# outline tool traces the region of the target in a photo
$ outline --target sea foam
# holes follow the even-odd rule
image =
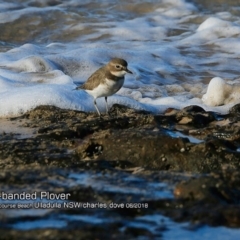
[[[29,43],[17,46],[7,51],[0,52],[0,117],[16,116],[40,105],[54,105],[61,108],[85,111],[95,111],[92,97],[82,90],[73,90],[79,85],[86,81],[91,74],[106,63],[112,58],[117,57],[127,60],[133,75],[126,74],[124,87],[108,99],[110,107],[116,103],[156,113],[163,113],[168,107],[180,109],[190,105],[198,105],[209,111],[216,111],[220,113],[227,113],[232,105],[239,102],[239,92],[235,90],[229,94],[221,93],[222,89],[238,85],[240,49],[238,38],[240,34],[240,19],[228,12],[212,14],[212,16],[200,14],[196,6],[183,0],[174,1],[170,0],[165,0],[152,11],[145,9],[136,14],[113,17],[107,13],[103,16],[98,15],[101,20],[94,18],[91,14],[84,18],[85,11],[81,17],[86,21],[77,21],[73,24],[68,25],[69,34],[61,35],[66,41],[41,44],[33,44]],[[34,7],[25,9],[13,4],[4,6],[7,10],[15,9],[16,14],[14,18],[5,19],[4,21],[14,21],[30,12],[36,14],[45,10]],[[45,8],[49,11],[53,10],[59,13],[60,8],[67,8],[69,3],[63,3],[56,6]],[[101,112],[105,112],[105,104],[104,99],[97,99],[98,105]],[[80,16],[74,14],[68,14],[72,21]],[[71,35],[76,36],[73,41],[67,41]],[[0,16],[5,16],[3,11]],[[116,11],[113,7],[110,11]],[[216,92],[220,93],[216,97]]]

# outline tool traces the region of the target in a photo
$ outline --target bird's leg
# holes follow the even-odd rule
[[[100,118],[101,116],[101,114],[97,106],[96,99],[94,99],[94,105],[96,109],[99,116]]]
[[[106,106],[106,110],[107,114],[111,117],[111,113],[110,115],[107,102],[107,97],[105,97]]]
[[[107,97],[105,96],[106,110],[106,112],[109,116],[109,111],[107,101]]]

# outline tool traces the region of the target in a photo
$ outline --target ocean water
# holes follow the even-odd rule
[[[143,109],[156,113],[160,113],[171,107],[179,109],[193,104],[201,106],[205,109],[222,113],[227,113],[229,108],[240,101],[240,95],[238,89],[240,70],[239,66],[240,50],[240,9],[236,1],[207,1],[163,0],[155,1],[151,0],[143,1],[138,0],[118,1],[114,0],[76,1],[47,0],[41,1],[23,0],[15,1],[0,1],[0,117],[6,117],[19,115],[40,105],[53,105],[66,109],[72,109],[84,111],[95,111],[92,97],[82,90],[74,92],[76,86],[83,83],[94,71],[108,62],[111,58],[116,57],[124,58],[128,63],[133,75],[127,74],[123,88],[109,99],[109,105],[116,103],[122,104],[137,109]],[[100,111],[105,111],[104,99],[97,99]],[[209,82],[214,79],[211,89],[207,90]],[[226,86],[230,89],[226,94]]]

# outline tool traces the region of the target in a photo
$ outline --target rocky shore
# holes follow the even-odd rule
[[[205,224],[211,226],[225,226],[235,228],[240,228],[240,160],[240,105],[235,105],[226,116],[211,112],[207,112],[197,106],[191,106],[181,110],[169,109],[162,115],[153,115],[147,112],[137,111],[115,104],[111,109],[111,117],[105,116],[99,119],[95,113],[88,113],[61,109],[51,106],[41,106],[19,117],[1,120],[0,147],[0,184],[2,191],[7,193],[14,192],[35,192],[48,191],[52,193],[70,193],[71,202],[107,203],[124,204],[124,208],[120,206],[113,209],[99,207],[92,209],[75,208],[71,209],[49,209],[43,214],[25,214],[18,210],[4,209],[0,212],[1,225],[0,230],[0,239],[37,239],[103,239],[107,236],[113,239],[133,239],[139,236],[143,236],[156,239],[166,230],[163,223],[146,222],[159,227],[155,232],[139,226],[135,227],[125,223],[135,222],[145,215],[160,214],[168,217],[178,222],[190,222],[193,230]],[[23,223],[46,221],[53,219],[57,219],[55,223],[62,227],[49,226],[43,227],[21,227]],[[169,196],[158,198],[153,190],[150,194],[145,194],[143,190],[148,190],[149,184],[157,186],[158,192],[162,184],[162,190],[169,192]],[[85,221],[78,216],[92,216],[92,221]],[[136,207],[126,207],[128,203],[137,203]],[[91,175],[96,181],[91,185]],[[96,216],[100,223],[96,224]],[[102,183],[97,185],[97,179]]]

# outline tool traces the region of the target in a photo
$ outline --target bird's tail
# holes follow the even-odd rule
[[[77,90],[81,89],[81,85],[79,86],[78,86],[74,89],[71,90]]]

